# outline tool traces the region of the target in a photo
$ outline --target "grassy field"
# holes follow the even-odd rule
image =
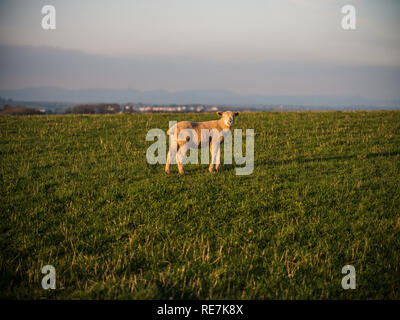
[[[167,129],[169,120],[203,120],[216,119],[216,114],[164,114],[80,116],[52,116],[0,117],[0,298],[105,299],[274,299],[400,299],[400,112],[342,112],[244,113],[236,120],[235,128],[255,128],[255,167],[252,175],[236,177],[233,165],[223,167],[222,173],[210,174],[206,165],[187,165],[185,176],[179,176],[175,165],[170,176],[165,174],[163,165],[149,165],[146,161],[146,149],[153,143],[144,141],[147,131],[153,128]],[[47,264],[54,265],[57,273],[56,291],[41,289],[41,268]],[[342,290],[342,267],[348,264],[355,266],[357,286],[356,290]]]

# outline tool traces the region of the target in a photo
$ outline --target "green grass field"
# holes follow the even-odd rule
[[[243,113],[236,121],[235,128],[255,128],[255,166],[253,174],[246,176],[235,176],[234,165],[225,166],[221,173],[209,174],[207,165],[187,165],[185,176],[179,176],[175,165],[170,176],[164,173],[164,165],[147,165],[145,154],[152,142],[145,142],[146,132],[153,128],[167,129],[169,120],[190,119],[196,121],[216,119],[216,114],[146,114],[86,116],[52,116],[0,117],[0,247],[0,298],[106,299],[400,299],[400,112],[343,112]],[[48,263],[56,268],[56,290],[43,290],[41,268]],[[342,267],[348,264],[355,266],[357,289],[342,290]]]

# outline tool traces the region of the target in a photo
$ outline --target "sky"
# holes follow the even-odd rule
[[[65,88],[133,88],[141,90],[159,89],[172,91],[219,88],[246,94],[285,95],[309,95],[318,94],[341,95],[357,95],[376,98],[398,99],[400,95],[400,1],[392,0],[269,0],[201,0],[88,0],[82,1],[0,0],[0,89],[14,89],[29,86],[57,86]],[[341,8],[348,3],[356,8],[356,30],[343,30],[341,26],[342,15]],[[41,7],[49,4],[56,8],[56,30],[43,30]]]

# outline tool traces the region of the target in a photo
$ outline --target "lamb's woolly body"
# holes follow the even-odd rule
[[[202,130],[208,130],[212,132],[217,132],[220,136],[220,143],[223,142],[224,133],[228,131],[233,123],[236,116],[240,114],[237,112],[225,111],[227,112],[217,112],[222,117],[218,120],[216,120],[201,122],[195,122],[183,121],[176,124],[170,128],[167,132],[168,135],[172,136],[172,140],[173,144],[176,143],[176,150],[171,147],[168,153],[166,167],[165,169],[166,173],[170,173],[170,159],[176,152],[176,157],[179,171],[182,175],[184,173],[182,161],[182,156],[189,148],[201,148],[203,139]],[[212,157],[209,169],[210,173],[214,171],[214,164],[217,171],[220,169],[220,165],[219,161],[220,157],[220,146],[212,148],[211,139],[209,136],[210,150]],[[185,139],[179,139],[181,132],[188,137]]]

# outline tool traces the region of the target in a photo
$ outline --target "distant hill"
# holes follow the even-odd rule
[[[42,109],[31,108],[29,107],[23,106],[19,106],[5,105],[2,110],[1,108],[0,111],[0,115],[36,115],[43,114],[46,112]]]
[[[55,87],[27,87],[22,89],[10,90],[0,90],[0,96],[9,99],[21,101],[55,101],[77,103],[114,102],[118,103],[137,102],[156,104],[220,104],[243,105],[277,105],[281,104],[285,105],[306,106],[325,106],[329,107],[342,106],[352,106],[399,107],[400,101],[382,100],[375,100],[354,96],[339,96],[323,95],[301,96],[279,96],[245,95],[236,93],[228,90],[218,89],[210,89],[170,92],[162,90],[142,91],[128,88],[118,89],[76,89],[72,90]]]

